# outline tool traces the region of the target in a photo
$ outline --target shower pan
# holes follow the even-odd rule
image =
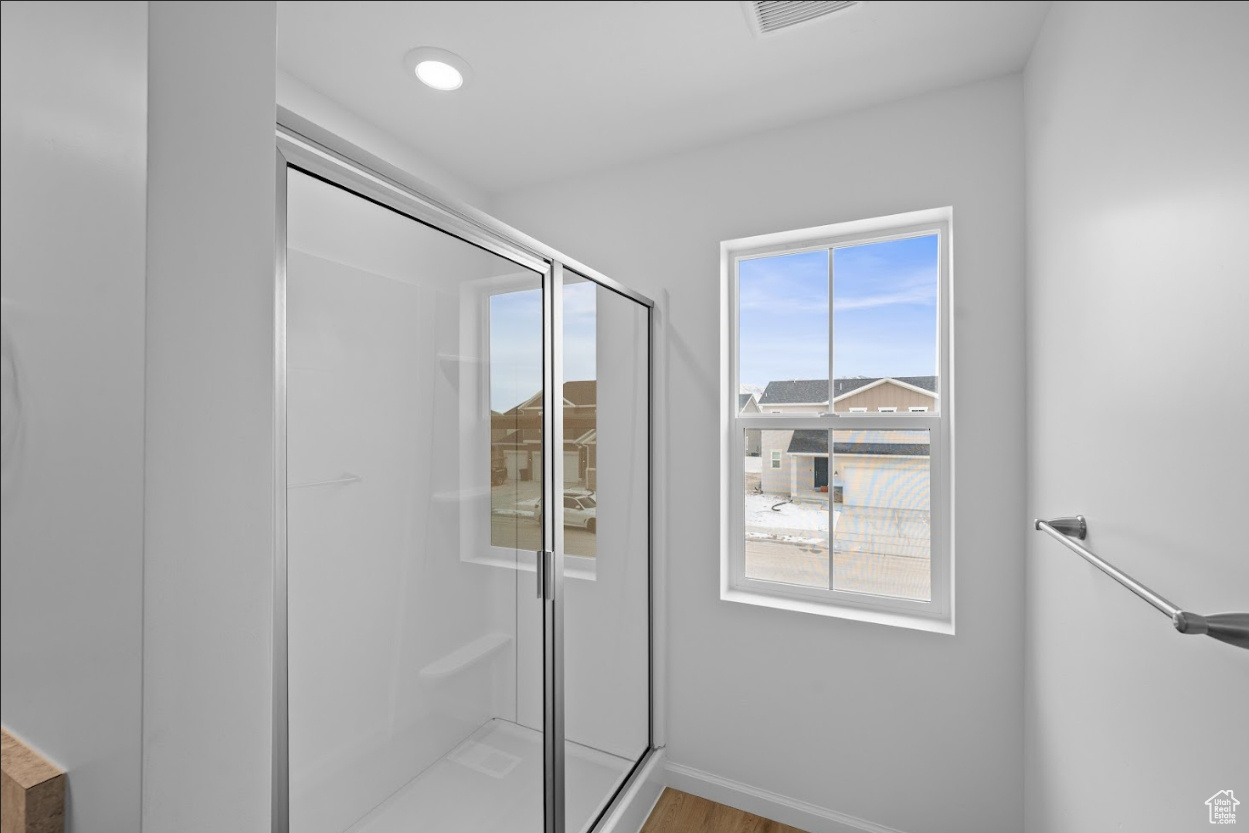
[[[284,111],[278,129],[278,480],[278,588],[275,603],[274,830],[280,833],[461,833],[579,833],[597,828],[653,752],[651,628],[651,300],[414,180]]]

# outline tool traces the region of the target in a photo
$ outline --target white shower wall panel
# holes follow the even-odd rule
[[[462,561],[460,551],[459,391],[474,372],[438,360],[459,345],[459,283],[489,273],[489,255],[301,174],[292,173],[289,204],[288,325],[288,461],[290,762],[292,829],[313,833],[344,830],[493,717],[515,719],[515,572]]]

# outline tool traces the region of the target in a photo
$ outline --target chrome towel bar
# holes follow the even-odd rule
[[[1035,529],[1045,533],[1070,549],[1170,618],[1178,632],[1186,634],[1205,634],[1213,638],[1249,650],[1249,613],[1226,613],[1203,616],[1184,610],[1096,555],[1078,542],[1085,539],[1087,532],[1087,522],[1083,515],[1047,520],[1035,519]]]

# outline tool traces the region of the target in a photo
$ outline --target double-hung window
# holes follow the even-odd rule
[[[723,283],[722,486],[722,595],[723,599],[943,632],[953,632],[953,586],[951,425],[953,408],[950,365],[951,213],[949,208],[730,241],[722,244]],[[739,392],[757,394],[758,413],[739,411]],[[746,440],[757,432],[760,455],[749,455]]]

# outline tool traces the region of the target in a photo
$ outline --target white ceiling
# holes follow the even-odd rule
[[[406,143],[485,193],[498,193],[643,158],[711,144],[860,107],[1018,71],[1024,66],[1048,8],[1049,2],[910,2],[879,0],[762,38],[754,36],[740,2],[358,2],[278,2],[280,68]],[[437,93],[404,72],[403,55],[415,46],[436,46],[458,53],[473,66],[474,80],[456,93]]]

